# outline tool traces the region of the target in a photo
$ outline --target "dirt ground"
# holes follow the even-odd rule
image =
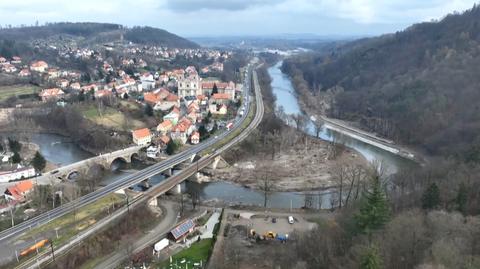
[[[308,147],[303,144],[298,144],[292,148],[276,155],[274,160],[271,160],[271,156],[252,156],[251,160],[236,163],[219,165],[216,170],[206,170],[207,174],[211,174],[210,180],[226,180],[252,188],[259,188],[260,186],[262,173],[267,173],[267,175],[272,181],[273,185],[272,189],[276,191],[299,191],[313,189],[328,188],[336,185],[333,179],[334,170],[336,166],[341,164],[358,165],[366,167],[368,164],[367,160],[359,153],[351,149],[343,147],[341,151],[336,158],[332,159],[329,147],[331,147],[330,143],[319,139],[309,138]],[[258,171],[267,171],[260,173]]]
[[[314,228],[316,223],[309,222],[305,219],[303,214],[295,213],[292,214],[295,220],[295,224],[289,224],[287,218],[290,213],[273,213],[255,212],[232,210],[227,210],[223,213],[226,214],[222,222],[222,226],[219,233],[209,268],[219,269],[228,268],[248,269],[259,268],[284,268],[282,259],[288,259],[289,254],[295,246],[295,240],[296,232],[304,232]],[[257,241],[251,237],[247,237],[250,229],[254,229],[258,234],[262,234],[271,231],[282,235],[289,234],[289,238],[286,243],[282,243],[278,240],[273,239]],[[276,218],[276,223],[272,223],[272,218]]]

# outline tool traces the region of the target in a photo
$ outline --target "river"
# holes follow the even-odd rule
[[[264,195],[259,191],[247,188],[225,181],[201,183],[187,182],[183,184],[183,189],[194,189],[198,191],[201,200],[213,200],[223,202],[228,205],[254,205],[263,206]],[[61,136],[49,134],[34,134],[31,138],[32,142],[39,144],[41,152],[49,162],[65,165],[93,156]],[[334,140],[358,151],[368,160],[372,162],[378,160],[387,168],[388,172],[393,173],[403,168],[414,165],[413,162],[338,133],[322,128],[320,138],[330,141]],[[296,95],[290,80],[280,69],[282,63],[280,62],[268,70],[272,80],[272,89],[277,98],[276,107],[282,106],[285,113],[291,115],[302,113],[298,103]],[[305,196],[310,197],[313,207],[330,208],[330,192],[324,190],[305,193],[297,192],[275,192],[270,195],[268,206],[272,208],[299,208],[305,205]],[[108,170],[101,183],[105,185],[139,169],[145,166],[136,164],[128,169],[114,172]],[[149,184],[157,184],[166,178],[162,175],[156,175],[149,180]],[[314,135],[313,122],[309,122],[308,133]],[[135,189],[140,190],[140,186],[134,186]]]

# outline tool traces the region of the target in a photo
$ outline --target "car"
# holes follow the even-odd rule
[[[272,218],[272,223],[276,223],[276,218]]]
[[[293,216],[288,216],[288,220],[289,224],[294,224],[294,220]]]

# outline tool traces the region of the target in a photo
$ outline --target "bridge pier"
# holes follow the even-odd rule
[[[221,159],[221,156],[218,156],[214,158],[214,160],[212,164],[212,169],[214,170],[216,169],[218,164]]]
[[[168,177],[172,176],[173,172],[172,170],[174,169],[171,168],[166,169],[168,170],[163,171],[163,174],[167,175]]]
[[[181,184],[177,184],[177,185],[168,191],[168,193],[176,195],[174,194],[181,194],[182,192],[181,188]]]

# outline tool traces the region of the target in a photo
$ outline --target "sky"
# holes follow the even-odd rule
[[[472,7],[476,1],[466,0],[80,0],[23,0],[19,1],[7,0],[0,0],[0,24],[16,26],[21,24],[32,25],[37,23],[68,21],[73,22],[110,22],[130,26],[154,26],[186,37],[219,36],[298,34],[315,34],[325,36],[351,36],[376,35],[401,30],[414,23],[439,19],[449,13],[463,11]]]

